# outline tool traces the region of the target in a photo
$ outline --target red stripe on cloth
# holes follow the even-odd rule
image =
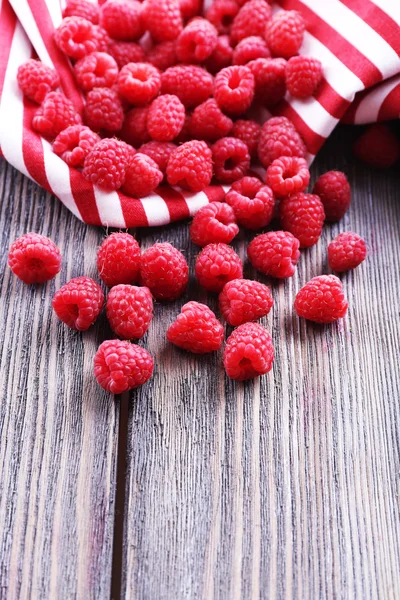
[[[149,225],[143,206],[140,200],[135,198],[132,198],[118,191],[119,200],[120,198],[121,207],[126,226],[126,228],[137,227],[148,227]]]
[[[389,120],[394,119],[398,119],[400,115],[400,82],[396,87],[392,89],[386,97],[381,106],[378,115],[378,121]]]
[[[78,170],[70,168],[70,184],[72,193],[79,211],[84,222],[91,225],[102,225],[96,202],[96,201],[92,184],[86,180]]]
[[[164,200],[167,206],[170,216],[171,222],[187,218],[190,216],[189,208],[183,196],[179,192],[172,188],[164,186],[160,186],[155,190],[158,195]]]
[[[211,185],[213,186],[208,186],[204,191],[210,202],[222,202],[224,199],[226,194],[223,188],[219,185]]]
[[[31,129],[32,118],[37,110],[37,105],[24,97],[23,104],[24,104],[23,123],[23,135],[22,146],[24,163],[30,175],[40,186],[53,193],[46,175],[44,160],[44,152],[42,142],[42,138]]]
[[[3,89],[5,76],[8,63],[11,46],[14,33],[17,22],[16,16],[8,1],[9,0],[3,0],[3,4],[1,5],[0,16],[0,98]]]
[[[315,97],[321,105],[329,114],[338,119],[340,119],[344,113],[351,103],[347,100],[346,100],[332,88],[332,87],[324,78],[319,86]]]
[[[276,111],[273,112],[277,115],[284,116],[292,121],[296,129],[301,136],[308,150],[312,154],[316,154],[325,142],[326,138],[318,134],[310,128],[300,116],[286,100],[283,100],[278,106]]]

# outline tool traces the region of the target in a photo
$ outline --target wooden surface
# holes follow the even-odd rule
[[[57,202],[1,161],[0,270],[1,315],[0,498],[0,598],[67,599],[75,598],[103,600],[110,597],[142,600],[209,599],[398,599],[400,594],[400,465],[399,461],[400,387],[400,304],[400,193],[395,171],[377,173],[351,161],[342,132],[328,143],[313,168],[314,176],[332,167],[346,170],[353,186],[353,206],[340,224],[327,227],[318,246],[302,252],[297,274],[289,281],[272,284],[275,305],[264,323],[273,334],[277,356],[271,373],[253,382],[238,384],[224,378],[220,353],[199,359],[164,343],[166,329],[184,302],[193,297],[217,309],[216,298],[199,289],[193,279],[185,296],[175,303],[156,306],[154,323],[143,341],[156,358],[155,377],[143,388],[115,402],[94,383],[90,368],[97,345],[110,334],[104,318],[86,334],[72,332],[56,321],[50,307],[52,292],[71,277],[82,274],[95,275],[95,252],[104,232],[82,225]],[[291,310],[295,293],[309,278],[327,271],[326,246],[338,232],[351,229],[364,236],[369,246],[369,259],[355,271],[341,276],[350,306],[346,320],[324,328],[298,319]],[[48,235],[58,243],[65,258],[61,274],[46,286],[30,289],[15,279],[6,265],[9,242],[30,229]],[[184,251],[192,267],[198,250],[189,241],[186,223],[136,232],[144,248],[161,239],[172,242]],[[244,259],[248,236],[242,235],[234,245]],[[255,276],[247,264],[245,275]]]

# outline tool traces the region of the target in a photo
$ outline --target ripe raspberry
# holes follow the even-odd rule
[[[229,244],[238,233],[239,229],[236,223],[234,212],[231,207],[224,203],[216,202],[212,202],[201,208],[196,214],[190,226],[190,237],[193,243],[203,247],[211,243],[224,243]]]
[[[304,20],[301,14],[293,10],[288,11],[283,11],[276,14],[270,19],[266,26],[265,33],[265,37],[267,44],[273,55],[288,59],[297,54],[302,44],[305,28]]]
[[[325,216],[323,205],[318,196],[304,193],[298,193],[281,200],[279,207],[279,214],[282,226],[286,230],[291,232],[300,242],[300,248],[309,247],[316,244],[321,234]]]
[[[237,138],[229,137],[225,137],[214,143],[211,149],[214,163],[214,172],[216,179],[224,183],[231,183],[245,176],[250,166],[250,156],[246,144]]]
[[[62,13],[63,18],[68,17],[74,16],[78,16],[86,19],[94,24],[99,24],[99,8],[89,0],[67,0],[67,4]]]
[[[275,199],[271,189],[267,186],[262,184],[260,180],[254,177],[244,177],[233,183],[231,188],[227,194],[225,200],[232,207],[236,217],[238,224],[248,229],[257,230],[262,228],[269,224],[274,215],[275,205]]]
[[[235,279],[226,284],[219,296],[219,303],[220,311],[224,319],[232,326],[237,326],[250,321],[254,321],[267,315],[271,310],[273,303],[273,299],[269,288],[265,285],[257,281],[242,279]]]
[[[139,244],[129,233],[118,232],[107,236],[102,243],[97,253],[97,266],[100,278],[109,287],[121,284],[131,284],[137,282],[139,275],[141,255]]]
[[[143,48],[139,44],[134,42],[130,42],[112,41],[108,48],[108,53],[113,57],[117,64],[120,69],[129,63],[134,62],[145,62],[145,54]]]
[[[204,247],[196,259],[195,270],[196,277],[200,285],[210,291],[218,293],[221,292],[225,284],[233,279],[242,278],[243,274],[243,269],[241,260],[232,247],[222,243],[216,244],[212,243]]]
[[[118,66],[115,60],[108,53],[102,52],[95,52],[84,57],[77,62],[74,67],[75,75],[78,85],[83,91],[87,92],[91,90],[95,87],[111,87],[116,81],[118,77]]]
[[[259,58],[249,62],[247,66],[251,71],[255,80],[255,100],[262,103],[267,106],[273,106],[279,102],[285,96],[286,90],[286,79],[285,75],[286,61],[282,58],[267,59],[263,58]]]
[[[343,293],[342,284],[338,277],[331,275],[321,275],[313,278],[297,293],[294,304],[294,309],[299,317],[303,317],[317,323],[332,323],[345,316],[348,308],[348,304]]]
[[[355,268],[365,260],[367,254],[367,250],[365,242],[360,236],[352,232],[345,232],[338,235],[328,246],[328,259],[330,267],[335,271],[342,272]]]
[[[201,13],[202,10],[203,0],[180,0],[179,5],[180,3],[180,9],[181,15],[183,20],[188,20],[197,15]]]
[[[388,126],[384,123],[377,123],[370,126],[355,142],[352,149],[355,156],[367,164],[379,168],[388,168],[396,163],[400,158],[400,142]]]
[[[176,44],[176,53],[179,61],[186,63],[199,63],[203,62],[210,57],[217,44],[218,36],[217,31],[213,25],[205,19],[196,16],[183,30],[178,37]]]
[[[327,221],[337,221],[341,219],[347,211],[349,207],[351,199],[351,188],[346,176],[343,172],[337,171],[328,171],[319,177],[314,186],[313,193],[319,196],[324,207],[325,215]]]
[[[86,157],[84,163],[83,176],[90,182],[108,190],[115,190],[120,188],[125,180],[126,168],[128,160],[128,154],[126,145],[118,140],[110,138],[105,138],[100,141]]]
[[[147,127],[147,122],[149,107],[145,106],[143,107],[137,107],[132,109],[126,113],[120,134],[121,138],[133,146],[136,147],[151,140]]]
[[[260,58],[270,58],[271,54],[264,39],[258,36],[249,36],[240,41],[233,52],[233,65],[244,65],[253,60]]]
[[[299,240],[293,236],[290,232],[284,231],[270,231],[270,232],[258,235],[251,241],[247,249],[248,256],[251,263],[255,269],[269,276],[277,278],[287,278],[293,275],[300,256],[299,248],[300,244]]]
[[[204,63],[209,72],[215,74],[221,70],[226,67],[231,66],[232,62],[233,50],[230,44],[230,39],[228,35],[223,35],[218,37],[217,43],[215,48],[212,54],[209,59]]]
[[[250,36],[264,36],[265,29],[265,25],[271,18],[272,13],[271,8],[264,0],[250,0],[243,5],[233,22],[231,30],[231,41],[235,44]]]
[[[118,89],[120,94],[130,102],[135,105],[139,105],[148,103],[156,97],[160,91],[161,83],[160,73],[153,65],[146,63],[129,63],[122,68],[119,74],[118,81]]]
[[[147,331],[153,316],[153,300],[150,290],[146,287],[140,287],[124,284],[113,286],[108,295],[106,305],[106,314],[110,324],[111,328],[116,335],[124,339],[138,339],[143,337]]]
[[[178,61],[176,53],[176,41],[166,41],[155,45],[147,52],[146,56],[146,60],[154,66],[162,71],[164,71],[170,67],[176,65]]]
[[[285,117],[273,117],[262,126],[258,145],[258,156],[261,163],[266,169],[276,159],[282,156],[295,156],[304,158],[306,153],[306,148],[300,136],[295,129],[291,121]]]
[[[157,97],[151,104],[148,112],[147,125],[147,129],[150,135],[154,140],[161,141],[170,141],[177,137],[183,127],[185,120],[185,108],[177,96],[168,94]]]
[[[103,52],[107,52],[110,44],[111,40],[106,30],[99,26],[93,24],[93,30],[96,47],[96,51]]]
[[[173,94],[177,96],[185,106],[189,108],[199,105],[210,97],[213,92],[213,77],[203,68],[193,65],[178,65],[167,69],[161,76],[161,93],[166,94]]]
[[[61,255],[60,251],[54,242],[48,238],[34,232],[25,234],[14,241],[10,248],[8,256],[8,264],[12,271],[19,279],[28,284],[37,283],[43,283],[54,278],[61,268]]]
[[[254,94],[254,77],[250,70],[245,66],[231,66],[221,70],[215,77],[214,90],[214,97],[221,109],[230,114],[240,114],[246,111],[251,104]]]
[[[182,253],[169,243],[156,243],[145,251],[142,256],[140,274],[142,284],[148,287],[156,300],[174,300],[183,294],[187,286],[189,269],[185,258]]]
[[[308,185],[310,178],[310,173],[305,159],[297,157],[282,156],[271,163],[268,168],[266,174],[266,182],[271,188],[275,195],[280,198],[291,195],[295,193],[305,191]]]
[[[143,35],[144,31],[141,14],[142,10],[141,3],[134,0],[127,2],[124,0],[109,0],[100,8],[100,24],[113,39],[124,41],[133,41],[137,40]]]
[[[290,58],[286,65],[286,83],[287,89],[292,96],[296,98],[306,98],[314,94],[322,78],[322,63],[317,59],[304,56],[295,56]]]
[[[220,34],[229,34],[234,19],[239,11],[239,7],[235,0],[217,0],[212,3],[206,14],[206,18],[211,22]]]
[[[144,17],[146,25],[154,41],[158,42],[174,40],[178,37],[183,27],[179,0],[147,0]]]
[[[101,311],[104,303],[104,295],[100,286],[92,279],[88,277],[82,276],[72,279],[58,290],[53,297],[52,304],[54,310],[59,319],[65,323],[71,328],[80,331],[86,330],[95,322]]]
[[[223,114],[215,100],[210,98],[195,108],[191,117],[189,124],[189,130],[194,139],[202,139],[210,141],[214,141],[229,134],[232,128],[233,124],[230,118]]]
[[[274,349],[271,336],[267,330],[258,323],[244,323],[234,330],[227,340],[224,352],[224,356],[223,360],[226,373],[230,378],[241,381],[250,379],[266,373],[270,371],[272,367],[274,356]]]
[[[84,163],[84,159],[88,154],[100,140],[100,137],[88,127],[81,125],[72,125],[58,134],[53,144],[53,149],[54,153],[61,157],[70,167],[82,167]]]
[[[34,116],[32,122],[33,129],[45,137],[54,138],[63,130],[69,126],[81,123],[81,117],[77,112],[72,102],[60,92],[49,92]]]
[[[143,145],[139,148],[140,153],[144,154],[150,157],[157,165],[160,171],[165,174],[167,167],[168,162],[170,157],[172,153],[177,147],[174,143],[170,142],[166,142],[150,141]]]
[[[47,93],[57,88],[60,82],[59,77],[55,70],[35,59],[31,59],[19,66],[17,73],[17,82],[24,95],[28,98],[38,103],[42,103]]]
[[[153,192],[161,182],[163,178],[163,174],[159,169],[156,163],[148,156],[137,152],[130,160],[126,168],[126,175],[125,180],[122,186],[123,191],[129,195],[139,198],[146,196]]]
[[[84,119],[86,124],[94,131],[99,131],[103,129],[109,132],[115,132],[120,130],[122,126],[124,118],[123,108],[118,94],[112,89],[104,87],[102,88],[95,88],[88,93],[86,99],[86,103],[84,111]]]
[[[104,389],[114,394],[121,394],[142,385],[151,377],[154,367],[154,362],[152,357],[146,349],[126,341],[116,340],[106,340],[100,345],[94,358],[94,374],[100,386]]]
[[[248,150],[251,157],[257,157],[257,150],[261,127],[257,122],[250,120],[237,120],[233,125],[231,133],[233,137],[237,138],[246,144]]]
[[[224,335],[224,329],[211,309],[205,305],[194,301],[186,303],[182,308],[181,312],[167,330],[167,337],[168,341],[179,347],[191,352],[198,354],[203,354],[219,350],[222,346]]]
[[[99,50],[99,41],[96,32],[95,25],[88,20],[78,16],[74,16],[64,18],[60,25],[56,30],[54,34],[54,38],[55,42],[62,52],[73,59],[79,59],[86,55]]]
[[[180,133],[176,139],[173,141],[177,144],[180,144],[187,141],[191,141],[192,137],[190,133],[190,127],[191,115],[187,113],[186,113],[185,117],[185,121],[182,129]]]
[[[193,140],[180,145],[171,155],[167,167],[167,180],[170,185],[177,185],[184,189],[196,192],[202,191],[210,184],[213,169],[212,160],[212,153],[210,149],[204,141]]]

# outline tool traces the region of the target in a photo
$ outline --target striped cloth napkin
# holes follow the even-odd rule
[[[51,145],[32,130],[30,122],[37,107],[23,98],[16,82],[16,74],[19,65],[36,55],[45,63],[56,68],[59,73],[63,92],[82,110],[82,98],[75,84],[70,65],[53,41],[53,32],[62,20],[60,0],[0,0],[0,146],[3,157],[16,168],[59,198],[68,209],[86,223],[121,228],[161,225],[189,217],[209,201],[222,199],[224,191],[220,186],[211,186],[203,192],[193,194],[163,185],[147,198],[135,199],[118,192],[105,192],[86,181],[78,170],[70,168],[52,152]],[[365,123],[397,118],[400,114],[400,0],[282,0],[279,7],[301,11],[308,27],[300,53],[320,58],[324,68],[324,79],[315,97],[304,100],[298,100],[288,97],[274,110],[274,114],[284,115],[291,119],[302,136],[308,149],[308,161],[312,160],[338,122],[342,120],[347,123]],[[262,122],[270,115],[266,110],[258,116]]]

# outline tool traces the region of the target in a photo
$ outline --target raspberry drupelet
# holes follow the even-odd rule
[[[328,259],[330,267],[337,272],[343,272],[355,268],[363,262],[367,255],[367,248],[364,240],[357,234],[353,232],[345,232],[338,235],[328,246]]]
[[[257,150],[261,127],[256,121],[240,119],[235,121],[232,128],[231,135],[239,139],[245,143],[248,148],[249,153],[252,158],[257,157]]]
[[[100,140],[100,137],[88,127],[81,125],[72,125],[60,132],[54,141],[53,146],[53,151],[59,156],[71,167],[83,167],[84,161],[86,157],[89,153]]]
[[[235,115],[239,115],[245,112],[251,105],[254,95],[254,77],[248,66],[237,65],[224,68],[216,74],[214,85],[214,97],[220,108],[227,113]]]
[[[218,33],[216,29],[210,22],[205,19],[200,17],[196,17],[183,29],[178,38],[176,44],[176,53],[179,61],[185,63],[202,63],[211,56],[216,46],[218,38]]]
[[[304,158],[306,153],[306,149],[303,141],[292,123],[285,117],[274,117],[265,122],[261,129],[258,146],[258,156],[261,163],[266,169],[276,159],[282,156],[295,156]]]
[[[183,294],[187,286],[189,269],[185,258],[182,253],[169,243],[156,243],[145,251],[142,255],[141,261],[140,276],[142,284],[148,287],[156,300],[174,300]]]
[[[264,39],[259,36],[250,36],[240,41],[233,52],[232,59],[233,65],[244,65],[255,59],[262,58],[270,58],[271,55]]]
[[[226,343],[223,360],[226,373],[231,379],[241,381],[251,379],[266,373],[271,370],[274,358],[274,349],[270,333],[258,323],[246,323],[239,326],[229,337]]]
[[[92,279],[88,277],[83,276],[72,279],[58,290],[53,297],[52,306],[58,318],[71,328],[80,331],[86,330],[95,322],[101,311],[104,303],[104,295],[100,286]]]
[[[121,284],[132,284],[138,281],[140,269],[141,253],[138,242],[128,233],[116,232],[106,237],[102,243],[97,253],[97,266],[100,278],[109,287]]]
[[[124,0],[107,0],[107,2],[101,6],[100,13],[100,24],[113,39],[123,41],[136,41],[143,35],[144,31],[142,20],[142,7],[141,3],[135,0],[131,0],[127,2]]]
[[[344,317],[348,308],[348,303],[343,293],[342,284],[338,277],[331,275],[321,275],[313,278],[297,293],[294,304],[294,308],[298,316],[322,324],[335,322],[340,318]]]
[[[196,354],[203,354],[219,350],[222,346],[224,335],[224,330],[222,326],[211,309],[205,305],[191,300],[182,307],[181,312],[167,330],[167,337],[168,341],[179,347]]]
[[[143,337],[149,328],[153,315],[153,301],[151,291],[146,287],[140,287],[124,284],[113,286],[108,295],[106,305],[106,314],[110,324],[111,328],[116,335],[124,339],[139,339]]]
[[[154,362],[152,357],[146,349],[126,341],[116,340],[106,340],[100,345],[94,358],[94,374],[100,386],[104,389],[114,394],[120,394],[142,385],[151,377],[154,367]]]
[[[87,180],[107,190],[116,190],[121,187],[125,179],[127,165],[129,156],[126,145],[118,140],[110,138],[105,138],[100,141],[86,157],[84,162],[83,175]]]
[[[209,98],[213,92],[213,76],[203,68],[196,65],[178,65],[169,68],[161,74],[161,93],[166,94],[175,94],[187,108],[192,108],[200,104]]]
[[[157,42],[176,40],[182,30],[183,26],[179,0],[147,0],[144,10],[144,23],[150,33],[153,40]]]
[[[204,190],[210,183],[213,169],[212,160],[212,153],[210,149],[204,141],[192,140],[179,146],[171,154],[166,170],[167,180],[170,185],[177,185],[184,189],[196,192]]]
[[[77,16],[82,17],[96,25],[99,23],[99,10],[98,6],[89,0],[67,0],[66,6],[64,9],[62,14],[63,18],[73,16]]]
[[[293,10],[288,11],[282,11],[276,14],[267,22],[265,30],[265,40],[273,55],[288,59],[297,54],[302,44],[305,28],[304,20],[301,14]]]
[[[300,242],[300,248],[310,247],[316,243],[321,235],[325,216],[323,205],[318,196],[312,194],[298,193],[283,199],[282,199],[279,205],[279,215],[282,227],[286,230],[291,232]]]
[[[163,179],[163,175],[155,161],[145,154],[138,152],[131,157],[126,167],[126,173],[124,182],[121,189],[126,193],[131,196],[140,198],[148,195],[156,189]]]
[[[151,141],[142,145],[139,149],[140,153],[145,154],[151,158],[155,162],[162,173],[165,174],[167,167],[169,159],[172,153],[177,147],[174,143],[170,142],[165,142]]]
[[[268,106],[274,106],[285,97],[286,90],[286,75],[285,77],[286,61],[282,58],[275,58],[271,59],[263,58],[258,58],[247,63],[247,67],[251,70],[255,80],[255,101],[259,102]]]
[[[63,94],[59,92],[49,92],[46,96],[43,102],[32,119],[32,125],[33,129],[45,137],[53,140],[58,134],[69,126],[81,123],[81,117],[77,112],[72,102]]]
[[[39,283],[43,283],[54,278],[61,268],[61,254],[59,249],[53,241],[46,237],[36,233],[32,232],[23,235],[14,241],[11,246],[8,255],[8,264],[14,274],[22,281],[28,284]]]
[[[159,141],[170,141],[177,137],[182,129],[185,121],[185,108],[177,96],[166,94],[158,97],[150,105],[147,118],[147,129],[152,139]]]
[[[118,65],[114,58],[105,52],[94,52],[79,60],[74,66],[75,76],[78,85],[83,91],[87,92],[96,87],[112,87],[118,77]]]
[[[266,174],[266,182],[271,188],[275,195],[279,198],[291,195],[295,193],[305,191],[308,185],[310,178],[310,173],[305,159],[297,157],[282,156],[271,163],[268,168]]]
[[[272,10],[268,3],[263,0],[250,0],[243,5],[233,22],[230,33],[233,44],[240,42],[241,40],[250,36],[264,36],[265,28],[272,15]]]
[[[224,183],[231,183],[245,176],[250,166],[250,157],[248,149],[245,143],[238,139],[233,137],[227,137],[219,139],[211,148],[212,152],[214,165],[214,172],[216,179]]]
[[[110,133],[116,132],[120,130],[122,126],[124,118],[123,106],[117,92],[107,87],[91,89],[86,98],[86,103],[84,111],[84,119],[86,124],[93,130],[98,132],[104,130]]]
[[[315,93],[322,78],[322,64],[318,59],[304,56],[294,56],[287,62],[285,71],[286,79],[286,85],[289,92],[294,98],[307,98]]]
[[[231,119],[223,113],[214,99],[212,97],[196,107],[191,116],[189,124],[189,130],[194,139],[203,139],[209,141],[215,141],[222,137],[227,136],[232,129],[233,123]]]
[[[17,82],[24,95],[31,100],[39,104],[42,103],[48,92],[53,91],[59,86],[60,82],[57,72],[52,68],[42,63],[39,60],[31,59],[19,66],[17,73]]]
[[[202,247],[212,243],[224,243],[229,244],[239,231],[239,227],[237,226],[234,212],[228,204],[217,202],[212,202],[201,208],[196,214],[189,228],[190,236],[192,242]]]
[[[122,68],[118,77],[118,90],[121,96],[133,104],[138,105],[146,104],[154,99],[159,93],[161,86],[161,80],[159,71],[152,65],[148,63],[129,63]]]
[[[219,295],[219,305],[222,316],[230,326],[237,326],[247,322],[254,321],[267,315],[270,311],[273,304],[273,300],[270,289],[265,285],[257,281],[242,279],[236,279],[227,283]]]
[[[257,230],[267,226],[273,218],[275,209],[275,198],[271,189],[262,183],[258,178],[246,176],[233,183],[225,199],[226,203],[232,207],[238,224],[248,229]]]
[[[221,292],[225,284],[233,279],[242,278],[243,274],[243,268],[241,260],[232,247],[222,243],[210,244],[204,247],[196,259],[195,270],[196,277],[200,285],[210,291],[218,293]]]
[[[250,261],[254,268],[266,275],[276,278],[287,278],[293,276],[300,254],[299,248],[300,244],[299,240],[293,236],[290,232],[284,231],[271,231],[257,236],[251,241],[247,249],[247,253]]]
[[[341,219],[347,211],[350,205],[351,197],[351,188],[346,176],[343,172],[337,171],[328,171],[319,177],[316,182],[313,189],[313,193],[319,196],[324,207],[325,215],[327,221],[337,221]]]

